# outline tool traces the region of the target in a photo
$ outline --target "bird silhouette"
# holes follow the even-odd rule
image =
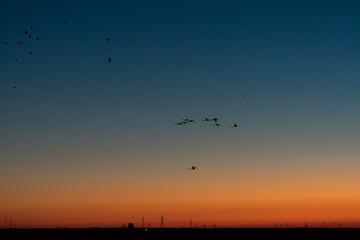
[[[17,60],[19,59],[14,59],[15,62],[19,61]]]
[[[12,56],[13,57],[15,57],[14,53]]]
[[[192,168],[188,168],[188,170],[200,170],[195,166],[190,167]]]
[[[109,56],[108,58],[108,62],[111,63],[112,60]]]
[[[207,122],[211,120],[205,117],[203,120],[203,121],[207,121]]]
[[[213,118],[212,121],[214,121],[216,124],[219,119],[217,118]]]
[[[36,37],[36,40],[39,40],[39,37]]]
[[[184,124],[180,122],[178,122],[173,125],[178,125],[179,126]]]
[[[4,42],[5,45],[8,45],[8,42]]]
[[[13,88],[16,88],[16,86],[13,86]]]
[[[65,20],[64,24],[68,24],[67,20],[66,22]]]
[[[3,61],[4,64],[7,64],[7,61]]]
[[[234,127],[235,128],[239,126],[235,123],[230,127]]]
[[[29,35],[27,36],[30,38],[33,36]]]
[[[19,41],[18,44],[21,44],[23,42]]]
[[[24,34],[26,34],[27,36],[28,33],[26,29],[24,32]]]
[[[214,124],[212,125],[214,126],[220,126],[220,124],[216,123]]]
[[[30,28],[31,30],[34,29],[32,25]]]
[[[107,38],[107,42],[110,42],[111,39],[109,38]]]
[[[32,53],[34,52],[29,52],[30,55],[34,54]]]

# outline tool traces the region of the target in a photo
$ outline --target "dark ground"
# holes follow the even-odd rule
[[[0,229],[0,240],[34,239],[39,240],[69,240],[74,239],[78,240],[97,239],[101,240],[114,239],[147,239],[151,240],[174,239],[207,239],[238,239],[242,240],[269,239],[309,240],[313,239],[322,240],[332,239],[351,240],[353,239],[360,240],[360,229],[340,228],[342,229],[330,228],[318,229],[314,228],[302,229],[299,228],[287,229],[223,229],[219,228],[215,229],[188,229],[184,228],[172,229],[150,229],[146,231],[143,229],[133,229],[135,230],[119,229],[92,228],[88,229]]]

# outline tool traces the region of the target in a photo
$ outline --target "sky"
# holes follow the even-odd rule
[[[146,223],[159,228],[161,213],[165,218],[165,227],[189,226],[190,219],[199,226],[260,226],[273,227],[275,223],[293,226],[318,226],[322,223],[360,227],[360,147],[360,81],[360,31],[359,2],[354,1],[136,1],[0,0],[0,219],[11,218],[16,224],[31,222],[34,227],[115,227],[130,222],[141,227],[143,216]],[[173,125],[184,117],[197,121],[183,126]],[[219,118],[219,127],[203,121],[204,117]],[[190,166],[197,166],[199,171],[189,171]],[[230,128],[236,122],[239,128]]]

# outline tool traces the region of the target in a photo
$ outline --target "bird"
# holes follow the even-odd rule
[[[18,44],[21,44],[23,42],[19,41]]]
[[[214,124],[212,125],[214,126],[220,126],[220,124],[216,123]]]
[[[39,37],[36,37],[36,40],[39,40]]]
[[[29,52],[30,55],[34,54],[32,53],[34,52]]]
[[[14,59],[15,62],[19,61],[17,60],[19,59]]]
[[[30,28],[32,31],[33,27],[33,26],[31,26]]]
[[[16,88],[16,86],[13,86],[13,88]]]
[[[28,33],[26,29],[24,32],[27,36]]]
[[[188,123],[195,122],[195,121],[191,119],[186,118],[181,120],[185,122],[183,123]]]
[[[234,127],[235,128],[239,126],[235,123],[230,127]]]
[[[29,35],[27,36],[30,38],[33,36]]]
[[[212,121],[214,121],[216,124],[219,119],[217,118],[213,118]]]
[[[188,170],[200,170],[195,166],[190,167],[192,168],[188,168]]]
[[[7,61],[3,61],[4,64],[7,64]]]
[[[203,120],[204,121],[209,121],[211,120],[205,117]]]
[[[7,42],[3,43],[6,45],[9,43]]]
[[[14,53],[12,56],[13,57],[15,57]]]
[[[111,39],[109,38],[107,38],[107,42],[110,42]]]
[[[109,56],[108,58],[108,62],[111,63],[112,60]]]
[[[178,122],[173,125],[179,125],[177,126],[182,125],[184,124],[180,122],[179,122]]]
[[[68,22],[66,21],[64,21],[64,24],[68,24]]]

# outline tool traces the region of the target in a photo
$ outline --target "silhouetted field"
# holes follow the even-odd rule
[[[22,239],[26,240],[30,239],[39,240],[45,239],[58,240],[85,239],[83,240],[92,239],[106,240],[109,239],[147,239],[151,240],[172,239],[229,239],[249,240],[262,239],[285,239],[289,240],[306,239],[328,240],[335,239],[349,240],[353,239],[360,240],[360,229],[340,228],[342,229],[314,229],[310,228],[306,229],[232,229],[223,229],[219,228],[215,229],[188,229],[184,228],[170,229],[148,229],[148,232],[143,229],[126,230],[128,229],[91,228],[89,229],[0,229],[0,240],[17,239]]]

